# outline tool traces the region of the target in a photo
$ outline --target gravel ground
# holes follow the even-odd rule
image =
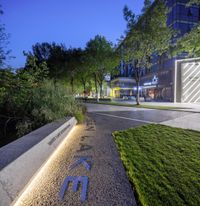
[[[80,205],[103,206],[109,206],[120,205],[127,206],[136,205],[136,204],[132,188],[127,178],[112,137],[110,131],[106,130],[101,130],[101,127],[96,127],[95,122],[90,118],[88,118],[86,124],[82,125],[78,125],[52,158],[48,162],[42,170],[35,178],[16,204],[21,206],[50,205],[57,205],[61,206],[63,205],[76,206]],[[72,183],[69,187],[65,194],[63,202],[59,199],[59,193],[62,183],[67,176],[88,176],[89,182],[87,193],[87,199],[83,204],[80,200],[81,186],[78,192],[74,193],[72,191]],[[90,171],[87,171],[83,165],[80,165],[70,171],[68,167],[76,161],[75,155],[87,156],[91,156],[91,160],[92,166]]]

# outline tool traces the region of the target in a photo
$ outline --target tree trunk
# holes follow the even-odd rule
[[[137,91],[136,100],[137,105],[140,105],[140,100],[139,87],[139,80],[137,80],[136,83],[137,87]]]
[[[71,80],[71,84],[72,94],[74,91],[74,78],[72,76]]]
[[[140,69],[137,64],[137,61],[133,62],[135,63],[134,67],[135,66],[136,73],[135,77],[137,90],[136,99],[137,106],[138,105],[140,105],[140,96],[139,91],[140,93],[139,89],[140,81],[140,76],[141,72]]]
[[[100,83],[99,87],[100,85],[100,98],[103,98],[103,83]]]
[[[99,101],[98,94],[98,90],[97,79],[96,74],[94,74],[95,83],[96,97],[98,103]]]
[[[84,92],[84,98],[86,95],[86,82],[82,77],[82,81]]]

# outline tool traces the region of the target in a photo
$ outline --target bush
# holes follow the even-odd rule
[[[67,87],[66,88],[63,84],[57,83],[56,85],[51,81],[47,81],[39,87],[33,89],[32,92],[32,98],[29,110],[29,115],[27,114],[26,118],[25,118],[17,124],[18,131],[18,135],[20,136],[24,133],[26,133],[36,128],[49,122],[51,122],[57,119],[60,119],[67,116],[74,116],[77,118],[78,122],[82,122],[84,119],[84,115],[82,107],[82,105],[76,101],[72,94],[69,93]],[[24,125],[28,125],[25,128]]]
[[[10,137],[14,138],[19,137],[49,122],[68,116],[75,116],[79,122],[82,122],[84,119],[85,108],[78,102],[64,85],[60,83],[54,84],[53,81],[47,80],[46,78],[42,79],[41,78],[42,71],[36,75],[35,73],[30,73],[30,70],[22,70],[15,73],[9,70],[1,70],[0,73],[0,144],[3,145]],[[37,78],[39,74],[40,78]]]

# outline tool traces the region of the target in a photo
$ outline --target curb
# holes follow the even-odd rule
[[[32,137],[42,134],[44,135],[45,131],[49,129],[51,133],[43,137],[41,141],[38,142],[15,159],[3,168],[0,172],[0,205],[5,206],[9,206],[20,194],[20,193],[30,181],[37,172],[48,159],[58,146],[64,140],[71,130],[77,123],[76,119],[74,117],[63,120],[59,122],[55,122],[48,124],[13,142],[1,148],[0,149],[0,153],[5,154],[12,154],[12,149],[14,151],[15,146],[19,146],[19,141],[22,139],[20,146],[24,147],[23,146],[23,142],[28,142],[26,141]],[[57,127],[52,131],[51,127]],[[24,143],[25,147],[27,143]],[[7,158],[3,157],[5,159]]]
[[[174,108],[170,109],[154,108],[143,107],[139,107],[138,109],[144,109],[155,110],[170,111],[184,112],[193,113],[200,113],[200,111],[194,111],[184,110],[184,108],[182,109],[183,108],[177,109],[172,109]],[[106,105],[111,106],[126,107],[132,108],[136,108],[138,107],[131,106],[130,104],[130,107],[127,103],[127,105],[114,105],[107,103],[109,104],[98,102],[94,103],[96,102],[90,103],[91,102],[85,104],[93,104]]]

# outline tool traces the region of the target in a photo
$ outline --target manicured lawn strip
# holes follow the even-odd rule
[[[139,202],[144,206],[195,206],[200,205],[200,132],[176,128],[160,125],[148,125],[127,130],[125,131],[117,131],[113,133],[119,153],[127,172],[130,181],[133,185]]]
[[[102,104],[106,105],[121,106],[130,107],[143,108],[152,109],[167,110],[175,110],[180,111],[182,108],[182,110],[185,109],[189,109],[187,108],[178,107],[168,106],[164,106],[144,105],[128,104],[124,103],[112,102],[88,102],[91,103]]]

